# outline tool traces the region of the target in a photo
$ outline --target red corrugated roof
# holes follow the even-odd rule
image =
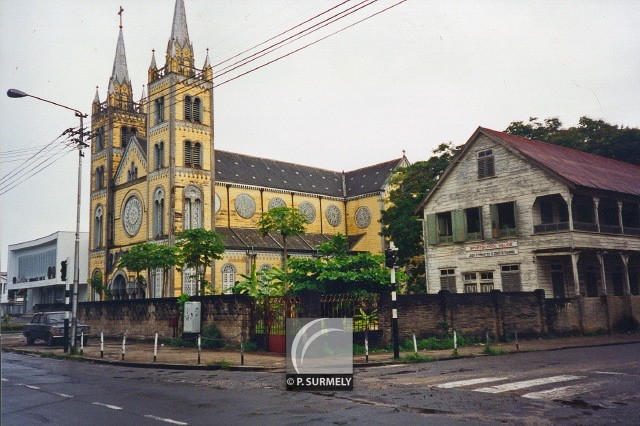
[[[480,127],[479,131],[491,138],[496,138],[519,152],[524,156],[563,178],[578,187],[584,187],[640,196],[640,166],[635,165],[560,146],[521,137],[502,132]]]

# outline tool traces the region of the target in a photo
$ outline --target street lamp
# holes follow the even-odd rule
[[[87,115],[78,110],[52,101],[28,94],[22,91],[10,88],[7,92],[7,96],[11,98],[17,98],[30,97],[67,109],[74,111],[76,117],[80,118],[80,126],[77,133],[78,137],[76,140],[79,154],[78,161],[78,176],[77,199],[76,231],[75,234],[74,259],[72,314],[71,341],[72,353],[76,352],[77,309],[77,304],[79,280],[79,239],[80,217],[81,195],[81,183],[82,161],[83,154],[82,149],[88,145],[83,142],[83,137],[84,133],[83,126],[83,120]]]

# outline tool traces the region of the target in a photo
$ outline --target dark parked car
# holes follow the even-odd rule
[[[34,314],[31,322],[24,325],[23,333],[27,340],[27,345],[32,345],[37,340],[44,340],[48,345],[52,346],[56,344],[63,344],[64,334],[64,321],[66,312],[63,311],[59,312],[47,312]],[[78,340],[84,335],[84,343],[86,346],[88,339],[88,335],[90,331],[90,326],[78,323],[77,325],[76,336]],[[69,325],[69,334],[71,331],[71,325]]]

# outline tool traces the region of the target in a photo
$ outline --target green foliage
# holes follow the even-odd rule
[[[104,283],[102,272],[98,270],[91,276],[90,284],[94,292],[98,294],[101,300],[105,296],[106,286]]]
[[[561,121],[556,117],[548,118],[540,122],[537,117],[530,117],[528,122],[516,121],[511,123],[505,131],[508,133],[537,140],[555,144],[630,163],[640,165],[640,129],[609,124],[602,120],[597,120],[584,116],[579,119],[578,126],[563,129]]]
[[[453,349],[454,346],[452,337],[436,338],[438,337],[429,337],[431,338],[419,339],[416,341],[418,350],[444,350]],[[477,339],[457,335],[457,347],[471,346],[477,343]],[[413,339],[408,339],[400,344],[400,349],[403,351],[413,351],[414,349]]]
[[[11,323],[5,322],[3,319],[3,321],[0,325],[0,331],[3,333],[21,333],[23,330],[23,326],[25,325],[18,323]]]
[[[225,342],[219,329],[215,324],[208,324],[203,327],[201,335],[201,347],[207,349],[217,349],[225,347]]]
[[[225,251],[224,240],[221,235],[212,230],[207,230],[203,228],[198,228],[181,231],[177,236],[176,246],[178,250],[178,257],[182,265],[187,268],[193,268],[196,273],[196,282],[197,294],[202,295],[206,294],[208,288],[211,284],[205,280],[207,265],[211,264],[214,259],[222,259],[222,255]]]
[[[502,349],[498,348],[494,348],[489,345],[486,345],[482,352],[483,354],[488,355],[505,355],[509,353],[507,350]]]
[[[142,288],[146,287],[146,283],[144,283],[144,279],[140,274],[141,271],[151,268],[151,262],[153,250],[156,245],[151,243],[142,243],[132,246],[129,250],[124,252],[120,258],[117,265],[119,268],[123,268],[135,273],[137,282]]]
[[[256,265],[254,261],[251,266],[250,275],[239,274],[245,280],[241,281],[237,281],[232,288],[232,292],[235,294],[246,294],[252,296],[258,296],[284,294],[280,290],[280,286],[274,284],[273,271],[264,271],[256,272]]]
[[[398,265],[406,268],[407,276],[406,288],[408,293],[421,293],[425,292],[424,250],[422,240],[422,224],[419,216],[414,213],[420,203],[435,185],[445,170],[462,148],[449,143],[440,145],[432,151],[434,155],[427,160],[414,163],[407,167],[396,170],[390,180],[391,189],[389,193],[390,206],[382,212],[382,235],[393,241],[398,249]]]
[[[266,212],[262,213],[262,217],[257,223],[257,227],[262,234],[266,235],[271,232],[275,232],[281,235],[283,239],[283,256],[286,263],[287,259],[287,238],[293,236],[304,235],[306,227],[306,216],[294,208],[284,207],[276,207]]]
[[[373,325],[378,322],[378,310],[376,309],[368,313],[362,308],[359,308],[359,313],[354,316],[354,320],[362,322],[364,326],[365,331],[368,331],[371,327]]]
[[[403,355],[400,359],[400,362],[407,363],[416,363],[433,362],[437,360],[437,358],[429,356],[419,355],[421,354],[409,353],[411,354],[407,354]]]

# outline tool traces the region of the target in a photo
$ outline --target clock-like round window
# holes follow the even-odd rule
[[[331,205],[326,209],[325,214],[326,218],[328,222],[331,226],[336,227],[341,224],[342,216],[341,211],[338,207],[334,205]]]
[[[247,194],[243,193],[238,196],[235,201],[235,207],[237,212],[239,216],[246,219],[251,218],[254,214],[256,210],[256,204],[252,197]]]
[[[268,204],[268,209],[270,210],[274,208],[285,207],[286,207],[286,204],[284,200],[278,197],[275,197],[271,199]]]
[[[135,236],[138,232],[141,226],[142,222],[142,217],[143,213],[142,209],[142,205],[138,197],[132,196],[126,201],[123,213],[123,225],[126,232],[130,236]]]
[[[309,225],[310,224],[315,220],[316,214],[316,210],[312,203],[305,201],[306,202],[302,202],[299,206],[299,212],[305,216],[306,217],[306,221]]]
[[[368,207],[364,206],[360,206],[356,211],[355,216],[355,222],[358,227],[362,229],[368,227],[371,222],[371,213]]]

